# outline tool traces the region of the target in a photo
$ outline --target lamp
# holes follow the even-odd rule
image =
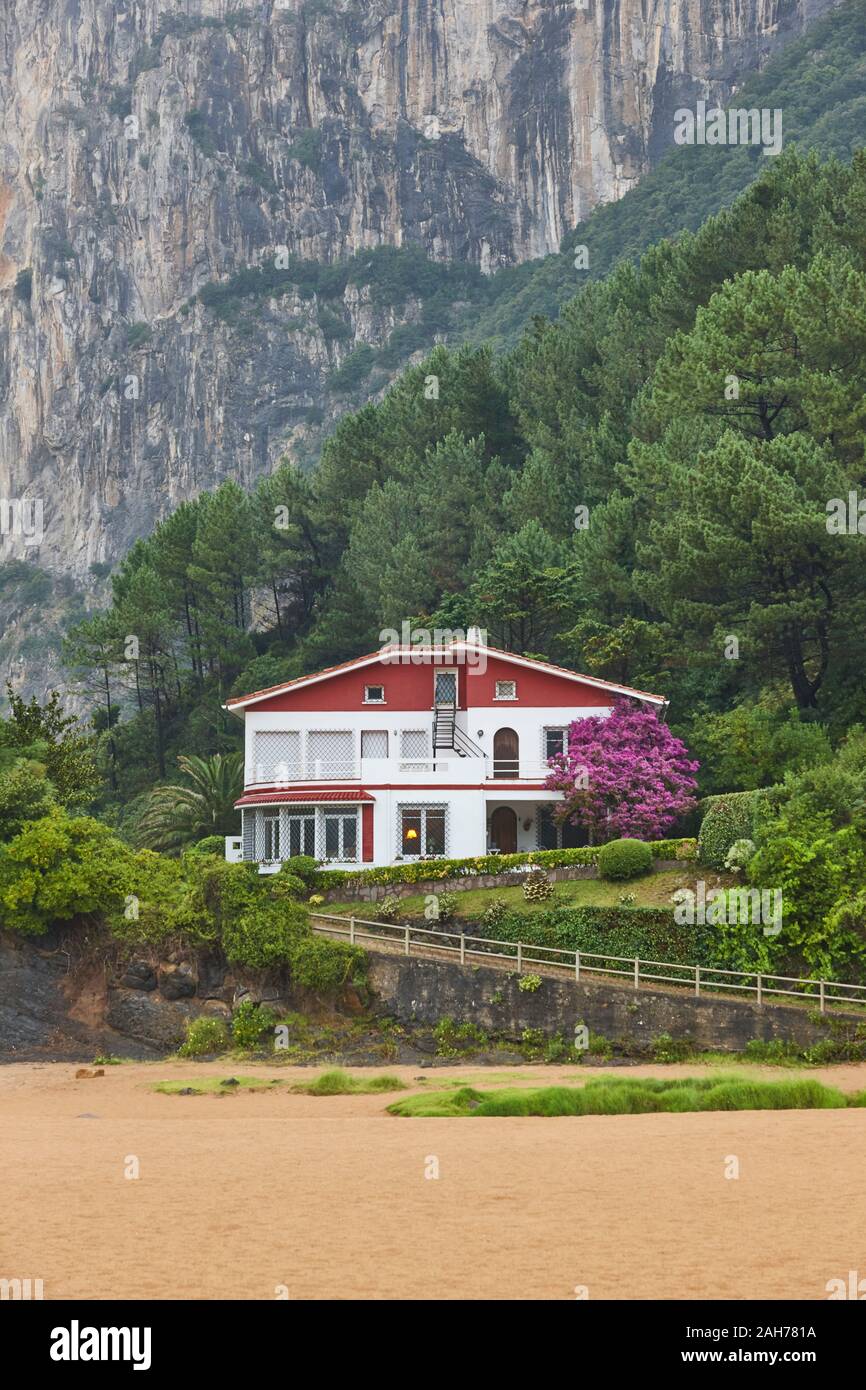
[[[409,828],[406,832],[406,840],[414,840],[418,838],[418,831],[413,828]]]

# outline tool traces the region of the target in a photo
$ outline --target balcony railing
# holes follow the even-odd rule
[[[245,789],[267,788],[288,789],[304,783],[359,782],[372,784],[411,784],[423,781],[480,785],[495,781],[544,781],[551,769],[539,761],[503,760],[489,758],[459,757],[455,751],[448,750],[447,755],[440,754],[435,757],[404,759],[400,758],[366,759],[355,761],[337,761],[317,760],[307,765],[299,764],[279,770],[277,774],[265,777],[261,769],[249,770],[255,774],[245,779]]]

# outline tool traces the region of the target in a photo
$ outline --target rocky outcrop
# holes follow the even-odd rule
[[[831,0],[681,0],[270,0],[245,6],[230,0],[188,0],[179,14],[160,0],[0,0],[0,499],[41,498],[44,530],[38,538],[4,524],[0,560],[23,559],[76,584],[53,618],[60,628],[83,602],[98,600],[101,571],[182,499],[230,477],[250,486],[291,445],[302,462],[308,429],[342,408],[324,385],[355,347],[383,343],[395,326],[418,319],[420,300],[376,295],[375,286],[352,280],[336,297],[305,285],[204,305],[193,296],[249,267],[271,267],[281,254],[334,263],[363,250],[419,244],[435,259],[470,263],[486,273],[557,248],[562,236],[600,200],[620,197],[671,141],[675,106],[702,96],[724,101],[744,74]],[[35,646],[32,601],[10,598],[0,583],[1,664],[17,686],[45,684],[58,662],[43,620]]]

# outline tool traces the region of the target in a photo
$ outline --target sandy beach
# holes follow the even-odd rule
[[[4,1188],[0,1276],[42,1278],[45,1298],[336,1299],[574,1299],[583,1287],[591,1299],[823,1299],[828,1280],[866,1267],[866,1195],[862,1181],[866,1111],[753,1112],[543,1119],[407,1120],[386,1115],[392,1095],[311,1097],[280,1090],[183,1097],[154,1093],[158,1081],[232,1075],[231,1063],[110,1065],[101,1077],[75,1080],[76,1066],[59,1063],[13,1064],[0,1068],[0,1151]],[[427,1070],[379,1068],[420,1089],[466,1077],[478,1084],[548,1084],[603,1074],[547,1066],[485,1071],[470,1065]],[[853,1064],[804,1073],[847,1090],[866,1089],[866,1066]],[[321,1071],[243,1064],[235,1071],[301,1082]],[[706,1068],[645,1066],[629,1069],[633,1075],[706,1074]],[[750,1073],[778,1080],[791,1073],[755,1067]],[[725,1178],[733,1155],[739,1162],[739,1178]]]

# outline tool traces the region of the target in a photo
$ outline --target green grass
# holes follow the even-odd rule
[[[259,1077],[237,1076],[229,1078],[209,1077],[199,1077],[194,1080],[170,1080],[157,1083],[153,1089],[159,1093],[175,1095],[186,1092],[194,1094],[229,1094],[241,1090],[261,1090],[284,1084],[283,1080]],[[229,1085],[229,1081],[238,1083]]]
[[[676,1079],[598,1078],[579,1088],[557,1086],[523,1090],[509,1089],[492,1095],[465,1085],[457,1090],[412,1096],[388,1106],[389,1113],[403,1117],[546,1116],[612,1115],[679,1112],[841,1108],[866,1105],[866,1093],[849,1097],[840,1091],[813,1080],[753,1081],[737,1076],[722,1074],[710,1077]]]
[[[329,1096],[347,1094],[366,1094],[408,1089],[404,1083],[392,1075],[385,1074],[369,1078],[355,1078],[342,1069],[333,1069],[323,1073],[314,1082],[297,1084],[291,1088],[293,1092],[317,1096]]]
[[[517,909],[527,912],[546,911],[555,906],[618,906],[622,895],[635,894],[634,907],[672,907],[671,896],[677,888],[694,884],[695,869],[688,869],[646,874],[625,884],[608,882],[598,879],[580,879],[556,883],[552,898],[539,902],[526,901],[519,879],[515,887],[465,890],[456,894],[455,921],[477,921],[493,900],[504,900],[510,910]],[[321,910],[334,915],[355,915],[358,919],[377,920],[377,903],[355,902],[324,903]],[[426,903],[426,895],[418,894],[401,898],[397,919],[423,917]]]

